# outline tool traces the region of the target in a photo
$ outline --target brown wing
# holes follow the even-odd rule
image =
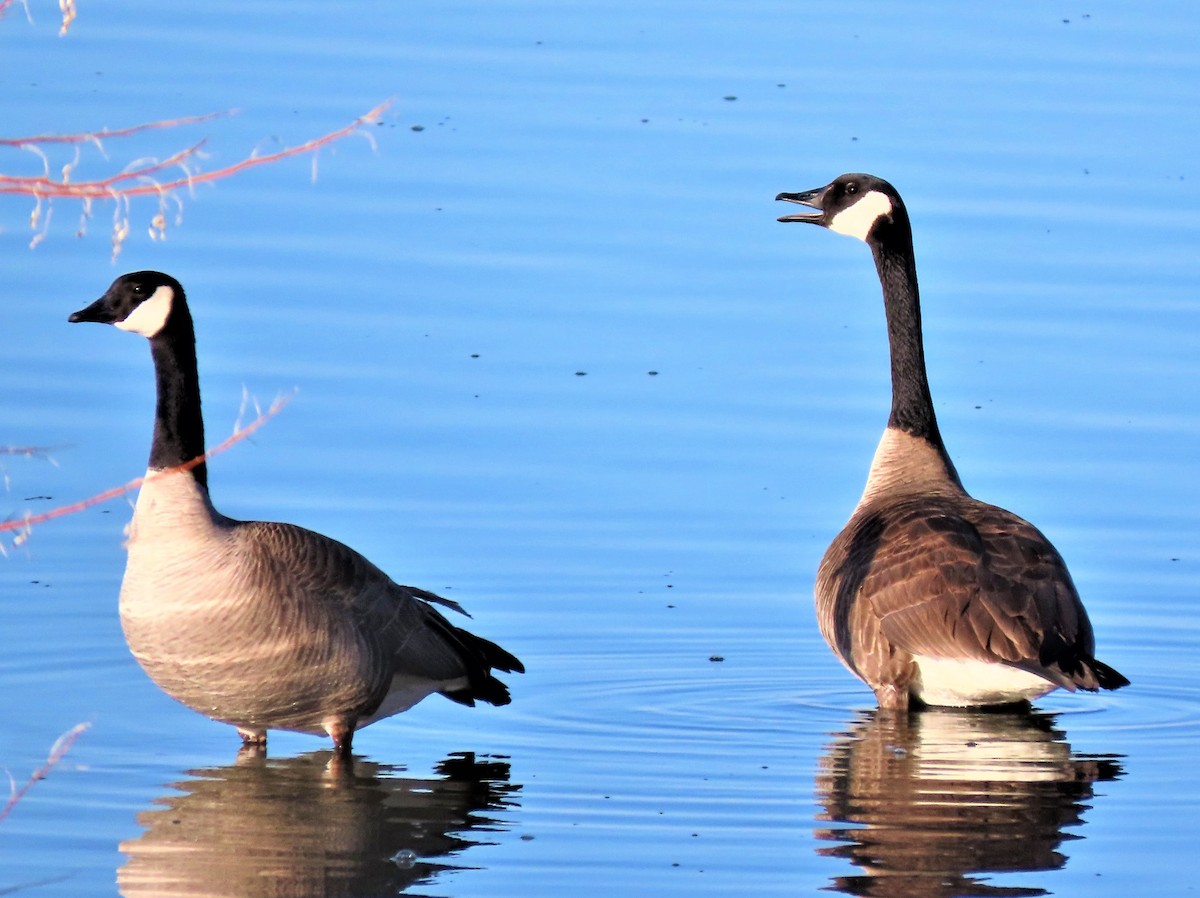
[[[456,701],[471,705],[477,698],[496,705],[509,702],[508,689],[491,675],[491,670],[524,671],[519,660],[493,643],[452,624],[429,603],[434,601],[461,612],[457,604],[427,591],[399,585],[363,556],[336,540],[289,524],[265,522],[246,522],[241,525],[251,537],[245,544],[257,547],[263,560],[274,570],[266,580],[279,593],[281,584],[290,584],[282,593],[290,598],[292,613],[310,618],[309,632],[325,633],[324,640],[344,643],[344,650],[357,658],[364,677],[373,682],[380,696],[393,676],[401,673],[435,682],[467,677],[469,688],[444,694]]]
[[[1006,511],[969,498],[924,496],[896,502],[877,512],[865,509],[852,538],[848,555],[866,563],[857,600],[870,603],[882,634],[892,645],[911,654],[1009,663],[1065,685],[1097,686],[1086,665],[1094,652],[1091,626],[1062,559],[1046,538],[1032,525]]]

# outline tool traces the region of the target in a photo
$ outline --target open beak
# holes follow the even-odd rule
[[[827,186],[813,190],[794,193],[778,193],[776,200],[798,204],[807,207],[810,211],[799,212],[779,217],[778,222],[804,222],[821,224],[824,216],[823,201]]]

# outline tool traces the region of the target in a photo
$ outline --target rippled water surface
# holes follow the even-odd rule
[[[0,195],[5,357],[0,444],[40,451],[0,456],[4,511],[15,519],[85,498],[142,473],[151,423],[152,375],[141,340],[65,320],[126,269],[162,268],[184,281],[195,314],[210,443],[279,395],[296,395],[264,429],[210,463],[214,502],[229,516],[291,520],[345,540],[396,577],[461,600],[481,632],[525,660],[510,707],[466,709],[436,698],[358,734],[354,766],[332,765],[323,740],[276,733],[267,757],[239,754],[236,734],[166,699],[128,656],[116,615],[127,497],[38,525],[0,560],[0,762],[20,789],[64,731],[89,724],[63,758],[0,819],[0,892],[36,895],[809,895],[1166,895],[1187,891],[1200,797],[1192,772],[1200,735],[1197,488],[1200,186],[1195,156],[1200,14],[1191,4],[1004,5],[744,2],[477,3],[78,3],[79,19],[59,38],[56,4],[32,0],[0,17],[1,138],[91,131],[236,109],[232,116],[36,153],[0,145],[0,174],[99,179],[205,141],[199,168],[208,172],[331,132],[392,97],[382,120],[319,152],[173,193],[163,240],[149,237],[157,199],[134,199],[119,261],[110,263],[114,203],[95,202],[82,237],[80,205],[55,199],[29,230],[32,198]],[[969,490],[1035,521],[1066,556],[1097,630],[1100,656],[1134,681],[1118,694],[1048,696],[1031,716],[934,713],[899,720],[882,714],[819,640],[810,601],[815,564],[855,503],[888,408],[886,349],[875,271],[861,243],[776,221],[775,193],[819,186],[844,170],[871,170],[898,185],[914,218],[931,380],[944,437]]]

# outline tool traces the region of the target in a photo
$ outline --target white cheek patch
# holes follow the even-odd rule
[[[174,298],[174,291],[170,286],[162,285],[147,299],[140,304],[122,321],[115,322],[115,327],[125,331],[139,334],[149,338],[156,336],[162,329],[171,311]]]
[[[837,214],[830,222],[829,229],[865,241],[872,227],[882,217],[891,216],[893,208],[890,198],[878,191],[870,191],[851,206]]]

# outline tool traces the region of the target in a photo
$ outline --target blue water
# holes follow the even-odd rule
[[[126,498],[38,526],[0,561],[0,765],[23,785],[63,731],[91,726],[0,824],[0,887],[34,895],[262,894],[265,878],[291,894],[579,895],[978,894],[981,886],[1063,896],[1185,892],[1200,791],[1189,773],[1200,736],[1197,517],[1200,172],[1194,171],[1200,14],[1188,3],[1089,6],[743,2],[231,4],[86,3],[64,38],[52,3],[32,0],[0,18],[1,137],[79,132],[235,109],[227,118],[83,146],[71,180],[106,177],[142,157],[163,157],[205,139],[205,171],[328,133],[393,97],[381,122],[311,158],[292,159],[173,195],[165,241],[148,236],[157,201],[134,199],[119,260],[110,262],[113,203],[97,203],[81,238],[79,204],[59,199],[34,250],[29,197],[0,196],[4,356],[0,444],[45,450],[0,458],[0,508],[20,518],[136,478],[144,469],[153,399],[148,353],[139,338],[64,321],[124,270],[162,268],[186,285],[195,315],[210,443],[254,415],[242,403],[299,391],[276,419],[210,464],[214,501],[229,516],[286,519],[344,539],[402,581],[447,593],[474,613],[473,627],[526,661],[510,707],[466,709],[435,699],[359,733],[353,774],[328,770],[322,740],[275,733],[268,758],[238,758],[236,735],[162,696],[127,654],[116,615]],[[838,665],[815,631],[810,590],[818,558],[855,503],[887,409],[887,362],[877,281],[861,243],[776,221],[775,193],[819,186],[845,170],[871,170],[898,185],[914,218],[930,375],[943,434],[969,490],[1037,522],[1067,558],[1097,631],[1101,657],[1135,682],[1115,695],[1047,697],[1031,720],[932,717],[905,728],[871,715],[871,696]],[[38,174],[38,156],[0,146],[0,174]],[[47,150],[53,174],[75,157],[60,146]]]

